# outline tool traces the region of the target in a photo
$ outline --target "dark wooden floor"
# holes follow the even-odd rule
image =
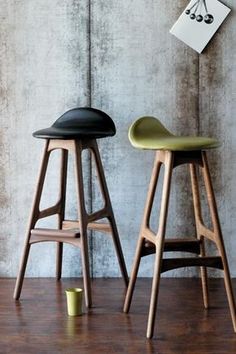
[[[111,354],[115,353],[122,354],[168,353],[179,354],[187,353],[196,354],[210,353],[215,354],[225,354],[236,353],[236,336],[233,332],[222,280],[210,280],[212,307],[209,311],[203,310],[200,284],[198,279],[162,279],[154,340],[146,340],[145,336],[150,288],[150,279],[145,279],[138,280],[130,315],[122,314],[122,307],[124,295],[124,289],[122,281],[118,279],[112,279],[108,280],[100,279],[93,281],[94,308],[80,316],[75,318],[67,316],[64,290],[68,287],[82,286],[82,279],[64,279],[58,283],[53,279],[25,279],[21,302],[15,302],[12,298],[14,279],[0,279],[0,353],[32,353],[37,354],[50,353]]]

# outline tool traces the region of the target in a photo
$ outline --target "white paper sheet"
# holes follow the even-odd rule
[[[173,26],[169,32],[174,35],[179,39],[199,53],[201,53],[207,44],[213,36],[224,20],[232,10],[217,0],[205,0],[206,2],[208,13],[213,15],[214,19],[213,23],[209,24],[204,22],[204,18],[202,22],[197,22],[196,19],[191,19],[190,16],[185,13],[187,9],[190,9],[196,2],[196,0],[192,0],[185,9],[177,21]],[[200,12],[203,14],[203,18],[206,13],[203,4],[203,2],[196,12],[196,17]],[[194,6],[192,12],[197,8]]]

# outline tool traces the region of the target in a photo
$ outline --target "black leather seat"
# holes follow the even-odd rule
[[[85,107],[81,107],[72,109],[66,112],[59,118],[55,122],[51,127],[44,129],[39,130],[33,133],[33,136],[37,138],[52,139],[91,139],[104,138],[110,136],[114,136],[116,132],[115,124],[109,116],[105,113],[97,109]]]

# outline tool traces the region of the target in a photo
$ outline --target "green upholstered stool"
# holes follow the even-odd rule
[[[142,223],[133,266],[124,306],[124,313],[129,311],[136,279],[141,258],[142,257],[155,253],[155,261],[147,331],[147,338],[153,337],[156,310],[158,297],[158,291],[161,273],[173,269],[189,266],[201,266],[201,274],[204,304],[205,308],[209,307],[208,295],[207,276],[206,266],[220,269],[224,271],[224,278],[230,309],[234,329],[236,332],[235,304],[228,264],[223,241],[214,193],[210,176],[206,153],[206,150],[215,148],[220,145],[218,141],[212,138],[185,136],[177,136],[171,133],[161,124],[159,120],[153,117],[142,117],[133,123],[129,130],[129,138],[132,145],[136,148],[151,150],[156,150],[156,154]],[[196,228],[196,235],[191,238],[171,239],[165,238],[169,198],[171,186],[172,171],[177,165],[188,164],[190,168],[191,181]],[[150,218],[157,184],[160,171],[162,164],[164,167],[164,177],[158,229],[157,233],[153,232],[150,227]],[[199,168],[203,176],[212,223],[212,229],[210,229],[204,224],[202,216],[198,176],[197,169]],[[218,256],[206,256],[204,244],[206,238],[215,244],[218,251]],[[177,251],[193,253],[194,257],[163,258],[163,252]]]
[[[177,136],[171,133],[163,126],[159,120],[153,117],[142,117],[133,123],[129,130],[129,138],[131,143],[134,147],[144,149],[159,150],[182,151],[196,151],[209,149],[218,147],[220,144],[218,141],[212,138],[189,136]]]

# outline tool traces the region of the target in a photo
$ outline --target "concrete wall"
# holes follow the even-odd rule
[[[0,117],[1,121],[0,136],[0,200],[1,204],[0,221],[0,276],[15,276],[17,271],[43,143],[31,137],[32,131],[49,125],[66,110],[78,106],[92,106],[106,111],[114,120],[117,126],[117,137],[99,141],[105,170],[127,264],[129,271],[132,263],[153,161],[153,153],[138,151],[131,147],[127,138],[128,127],[135,118],[146,114],[158,116],[170,129],[183,134],[209,134],[222,140],[223,146],[219,151],[210,153],[210,159],[226,246],[233,276],[236,276],[236,242],[234,238],[234,221],[236,213],[236,199],[235,176],[236,124],[234,118],[236,107],[236,84],[234,78],[236,73],[235,16],[234,11],[201,56],[169,34],[169,30],[187,3],[183,0],[119,0],[70,0],[66,1],[0,0],[0,34],[1,38],[0,57]],[[188,235],[194,232],[193,219],[187,170],[183,166],[174,175],[168,231],[170,235]],[[91,255],[91,269],[94,276],[120,276],[111,241],[101,234],[92,234],[90,243]],[[38,245],[33,247],[27,274],[31,276],[54,276],[54,246]],[[81,274],[79,251],[68,246],[65,250],[65,261],[63,271],[64,276],[76,276]],[[99,205],[99,196],[95,184],[95,178],[91,175],[89,158],[86,154],[84,158],[88,193],[88,205],[95,210]],[[53,171],[49,176],[49,187],[45,189],[44,205],[55,201],[57,173],[57,155],[52,162]],[[73,180],[71,175],[67,208],[68,215],[75,215]],[[152,257],[143,261],[140,275],[152,276]],[[188,269],[168,274],[175,276],[180,275],[188,276],[197,275],[196,271]],[[236,6],[233,0],[223,1],[234,10]],[[90,189],[90,179],[94,185]],[[155,214],[152,222],[155,226]],[[53,225],[51,220],[46,225]]]

